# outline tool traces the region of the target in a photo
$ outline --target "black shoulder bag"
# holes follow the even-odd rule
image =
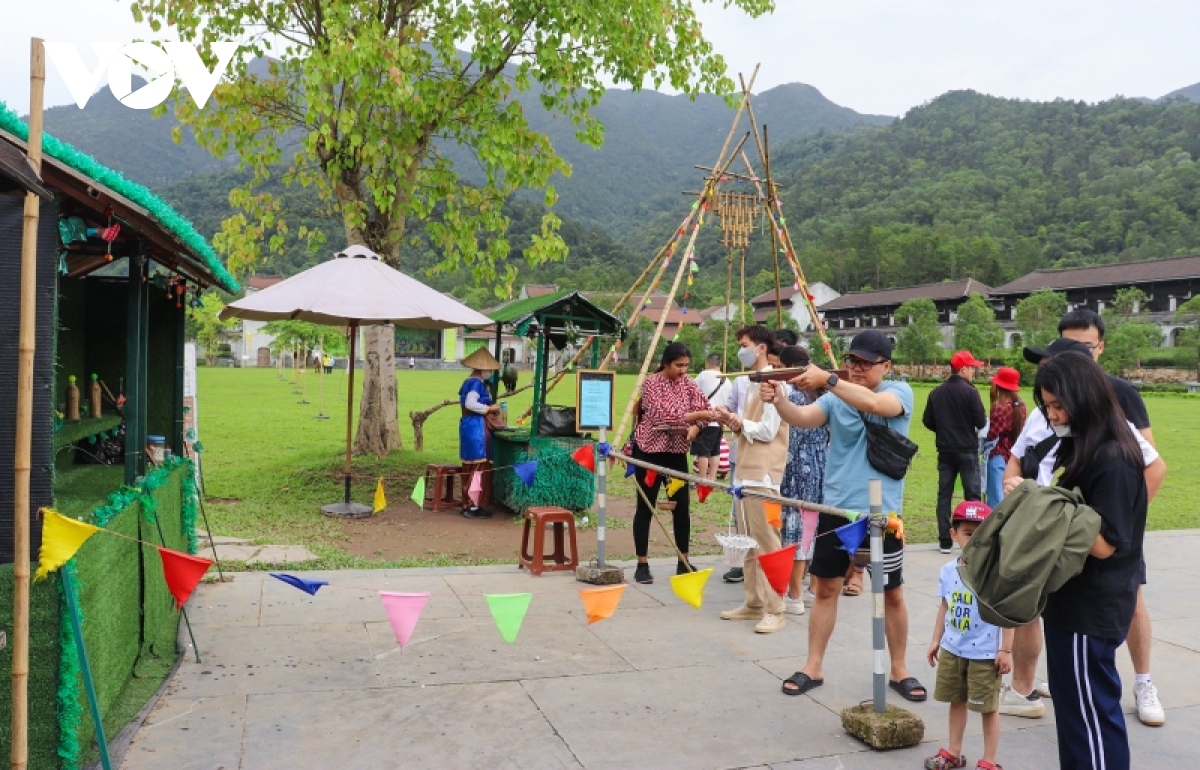
[[[867,435],[867,458],[873,468],[894,480],[900,480],[904,478],[913,458],[919,449],[918,445],[900,433],[890,428],[887,424],[870,421],[863,412],[859,411]]]

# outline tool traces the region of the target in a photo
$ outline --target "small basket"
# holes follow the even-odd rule
[[[739,534],[723,534],[717,533],[715,537],[718,543],[722,546],[725,565],[737,568],[743,567],[748,551],[757,546],[757,541],[750,536]]]

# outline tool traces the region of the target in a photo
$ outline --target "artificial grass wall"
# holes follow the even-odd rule
[[[160,686],[177,657],[176,642],[179,616],[165,582],[157,549],[99,532],[88,540],[69,564],[74,571],[87,653],[107,734],[110,739],[133,717]],[[33,583],[31,597],[29,768],[78,768],[99,755],[61,594],[61,576],[56,572],[47,579]],[[155,517],[159,517],[168,548],[195,553],[195,490],[190,461],[179,460],[149,473],[137,488],[124,487],[112,493],[106,503],[84,518],[115,533],[156,544],[160,542]],[[0,567],[0,628],[12,628],[12,589],[11,564]],[[11,700],[0,697],[0,737],[5,755],[10,744]],[[11,674],[11,647],[0,652],[0,676],[7,679]]]

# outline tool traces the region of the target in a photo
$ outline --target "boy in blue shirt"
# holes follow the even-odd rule
[[[959,578],[958,567],[961,559],[956,559],[941,567],[938,591],[941,600],[931,644],[927,654],[929,664],[938,668],[934,694],[935,701],[950,702],[949,749],[944,748],[924,762],[926,770],[944,770],[967,767],[967,760],[961,753],[969,710],[982,713],[984,757],[977,762],[976,770],[1003,770],[995,763],[1001,729],[999,707],[1001,676],[1011,670],[1013,629],[1005,629],[983,622],[979,615],[977,600]],[[977,528],[991,514],[991,509],[981,502],[964,501],[952,512],[951,537],[963,549]]]

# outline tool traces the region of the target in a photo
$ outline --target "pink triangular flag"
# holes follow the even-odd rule
[[[480,498],[483,490],[482,483],[482,476],[480,471],[476,470],[473,474],[471,482],[468,489],[468,493],[475,505],[479,505]]]
[[[413,632],[421,614],[431,594],[427,592],[417,593],[404,593],[384,591],[378,591],[380,597],[399,644],[402,648],[406,646]]]

